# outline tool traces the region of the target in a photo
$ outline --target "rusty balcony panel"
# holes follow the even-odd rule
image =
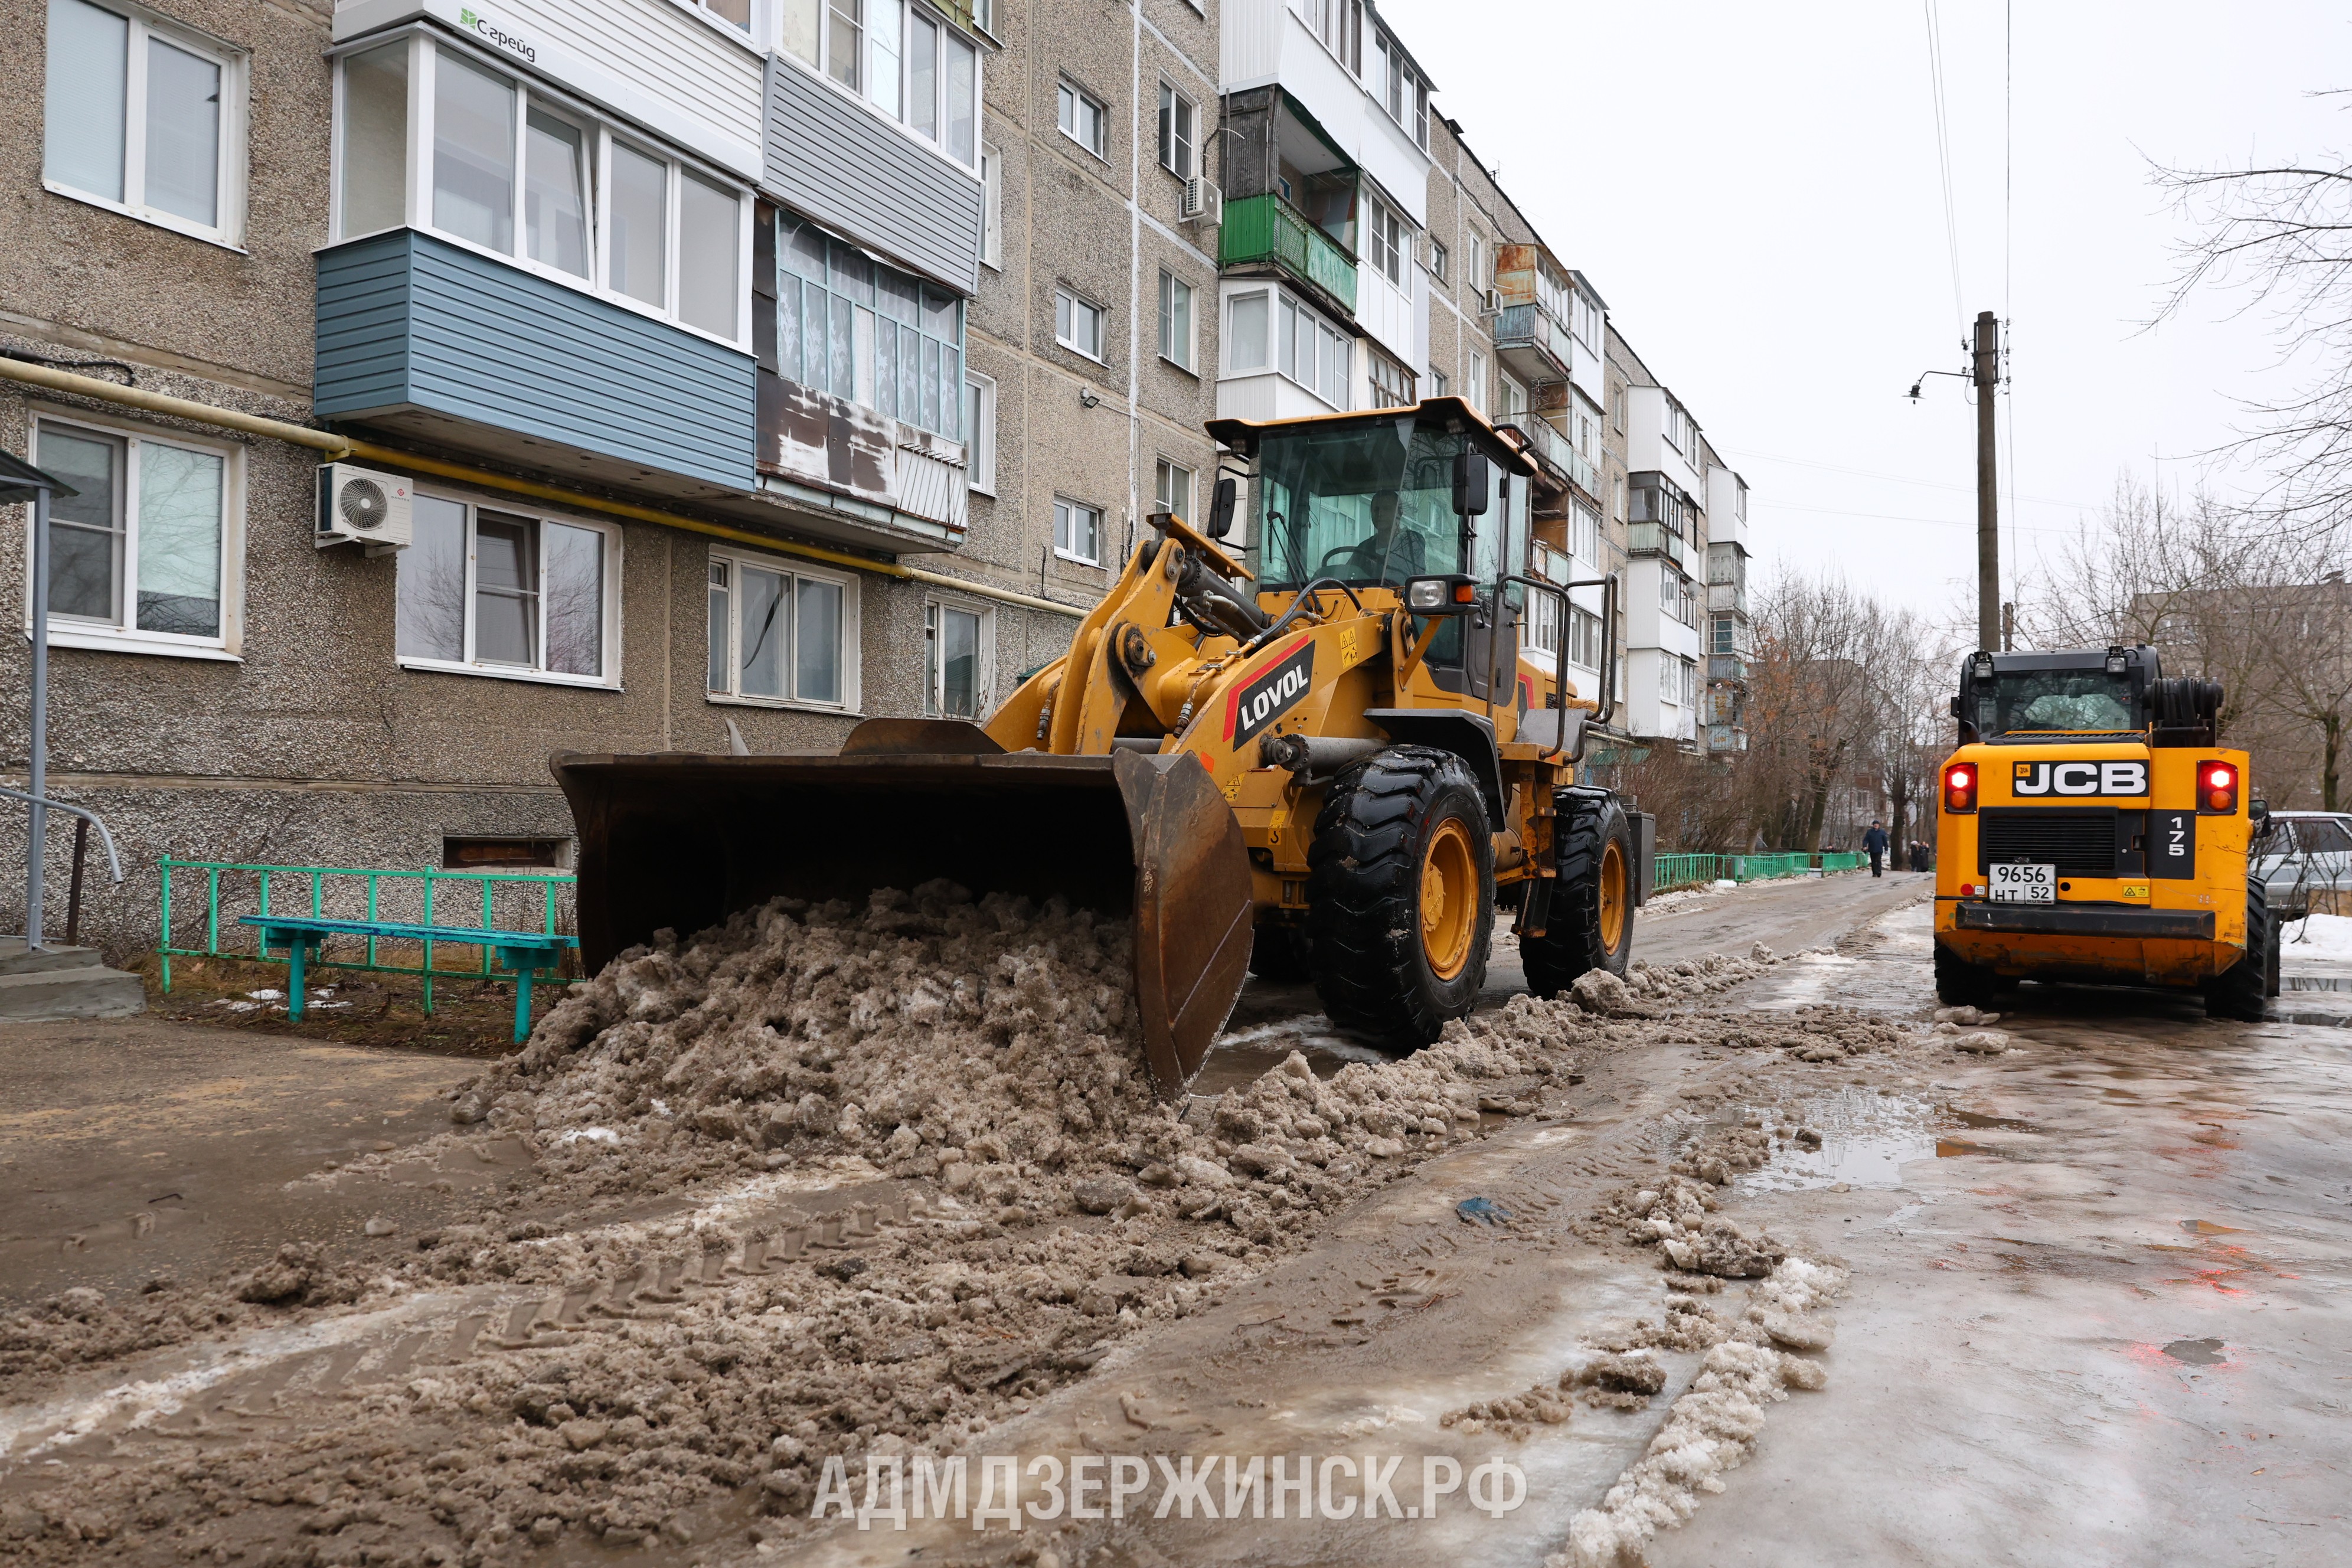
[[[907,534],[912,547],[935,550],[960,546],[968,521],[967,456],[963,444],[763,370],[760,375],[758,466],[765,489],[845,515],[862,528]]]

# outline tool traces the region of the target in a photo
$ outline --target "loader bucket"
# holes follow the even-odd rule
[[[1052,897],[1134,923],[1135,984],[1150,1073],[1163,1096],[1177,1095],[1197,1071],[1244,982],[1253,931],[1253,888],[1244,844],[1234,816],[1208,774],[1191,755],[1005,753],[979,728],[956,721],[872,721],[859,726],[837,755],[556,754],[550,764],[576,819],[579,938],[588,973],[666,927],[686,935],[781,895],[815,901],[838,898],[861,905],[876,888],[908,889],[944,876],[973,890]]]

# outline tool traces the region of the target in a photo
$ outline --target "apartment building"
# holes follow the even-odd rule
[[[563,865],[572,825],[544,768],[550,752],[828,748],[863,716],[985,713],[1023,671],[1058,654],[1155,503],[1191,510],[1218,356],[1215,210],[1200,206],[1201,162],[1217,130],[1215,16],[1185,0],[1099,3],[906,0],[1,0],[18,37],[0,131],[14,217],[0,247],[0,440],[79,489],[58,508],[50,611],[52,792],[101,813],[137,868],[161,855],[324,865]],[[101,931],[152,931],[151,868],[97,911]],[[23,530],[0,540],[0,571],[27,585]],[[0,748],[22,759],[25,715],[0,711]],[[23,689],[22,642],[0,664]]]

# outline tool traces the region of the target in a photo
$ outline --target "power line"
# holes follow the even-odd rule
[[[1931,96],[1936,126],[1948,258],[1953,288],[1956,321],[1965,332],[1968,321],[1961,281],[1943,61],[1939,28],[1935,0],[1923,0],[1931,80]]]

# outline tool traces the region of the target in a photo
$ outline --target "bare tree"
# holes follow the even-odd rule
[[[1769,792],[1762,826],[1768,837],[1788,847],[1818,850],[1833,794],[1877,760],[1890,710],[1883,678],[1893,661],[1912,657],[1899,643],[1898,622],[1878,603],[1834,576],[1814,578],[1782,573],[1759,599],[1759,665],[1750,693],[1751,753],[1759,762],[1756,782]]]
[[[2269,313],[2283,361],[2304,368],[2306,380],[2285,398],[2243,401],[2244,425],[2227,450],[2270,468],[2274,477],[2259,497],[2258,507],[2273,522],[2303,535],[2338,533],[2352,518],[2352,167],[2332,153],[2316,158],[2214,170],[2154,168],[2150,178],[2198,232],[2179,247],[2179,267],[2153,325],[2179,313],[2195,292],[2207,288],[2232,289],[2244,296],[2242,309]]]

